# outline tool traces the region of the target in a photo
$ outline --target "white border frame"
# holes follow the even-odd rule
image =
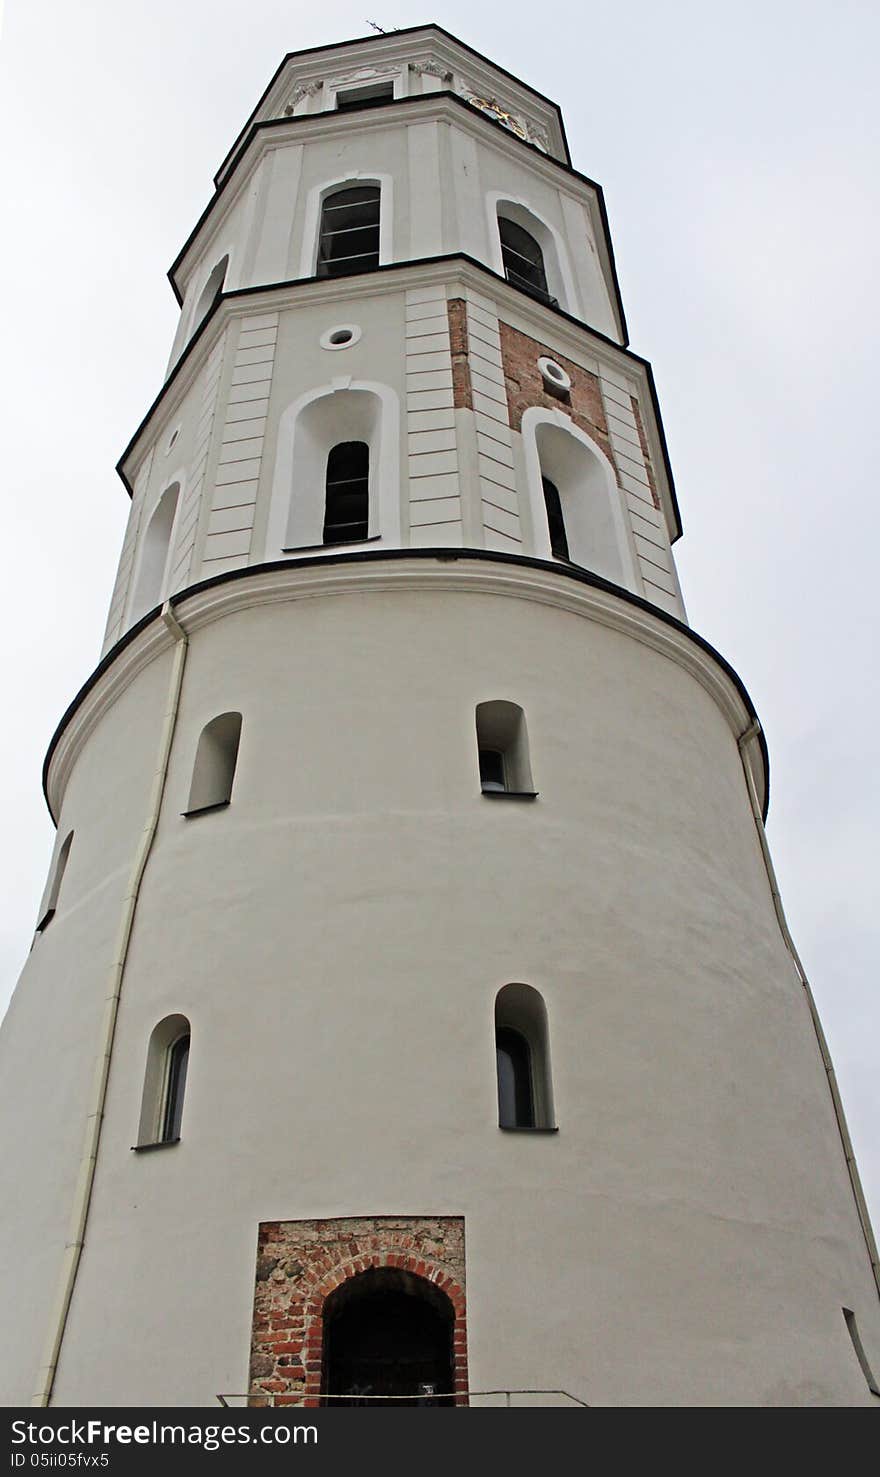
[[[170,576],[174,567],[173,556],[176,547],[186,487],[186,469],[180,466],[171,474],[163,476],[160,491],[150,505],[148,515],[142,509],[137,536],[137,556],[132,565],[121,628],[126,631],[133,623],[132,606],[139,581],[144,551],[145,536],[151,521],[164,495],[176,483],[180,486],[168,543],[160,590],[160,601],[168,597]]]
[[[264,556],[265,561],[297,557],[299,550],[284,553],[293,483],[296,422],[303,409],[317,400],[341,391],[359,391],[374,394],[380,401],[381,413],[375,506],[371,505],[368,537],[377,545],[401,547],[400,448],[400,408],[398,394],[389,385],[342,376],[322,386],[304,393],[289,405],[280,417]],[[327,556],[362,547],[363,540],[349,545],[310,546],[310,554]]]
[[[596,442],[577,426],[570,416],[559,410],[540,407],[530,407],[523,413],[521,430],[526,473],[527,496],[536,557],[552,561],[554,557],[552,552],[541,478],[541,469],[536,434],[539,425],[546,424],[568,433],[596,458],[604,474],[617,547],[628,590],[642,596],[644,592],[630,521],[624,506],[624,496],[611,463]]]
[[[310,188],[306,200],[299,277],[304,278],[316,277],[321,212],[324,199],[341,187],[351,184],[377,185],[380,190],[379,265],[387,264],[393,260],[393,178],[391,174],[356,170]]]
[[[509,203],[527,212],[552,238],[565,300],[560,303],[561,307],[572,316],[582,320],[582,310],[574,276],[563,236],[528,200],[516,196],[507,191],[490,191],[486,196],[489,232],[489,247],[490,265],[499,276],[505,277],[498,220],[499,216],[499,206],[503,203]]]

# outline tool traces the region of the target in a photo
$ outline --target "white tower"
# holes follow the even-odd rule
[[[3,1029],[0,1067],[2,1194],[0,1392],[7,1403],[211,1405],[221,1391],[295,1400],[543,1388],[594,1404],[868,1404],[880,1354],[876,1256],[825,1048],[779,904],[763,833],[768,757],[751,702],[736,673],[686,623],[671,548],[681,527],[649,365],[628,348],[601,189],[571,166],[558,107],[434,25],[287,56],[216,176],[216,191],[170,271],[182,309],[167,379],[119,463],[132,502],[101,662],[60,722],[45,764],[46,797],[59,833],[36,939]]]

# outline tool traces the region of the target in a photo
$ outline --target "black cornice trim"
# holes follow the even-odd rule
[[[371,102],[362,108],[348,108],[341,115],[335,110],[292,117],[273,118],[251,126],[247,125],[240,145],[236,148],[224,179],[204,208],[195,225],[168,270],[167,276],[179,306],[183,301],[175,280],[175,274],[198,234],[213,211],[222,193],[233,180],[237,165],[260,131],[312,123],[319,119],[352,118],[362,111],[374,113],[391,108],[429,106],[441,98],[450,100],[482,121],[497,129],[509,140],[532,152],[539,158],[586,185],[595,192],[602,222],[612,281],[613,294],[624,344],[628,343],[628,334],[603,188],[599,183],[566,162],[554,158],[527,140],[521,138],[456,93],[446,90],[431,93]]]
[[[512,81],[555,110],[558,119],[563,145],[568,163],[571,158],[560,105],[531,85],[466,43],[438,23],[428,24],[396,29],[391,32],[362,36],[343,41],[286,53],[240,132],[236,141],[225,157],[213,178],[216,186],[236,151],[237,142],[248,130],[289,62],[295,59],[370,43],[376,43],[391,36],[411,36],[421,32],[434,32],[450,41]]]
[[[133,496],[133,488],[123,468],[125,460],[165,396],[190,358],[192,352],[223,303],[317,283],[325,285],[331,280],[343,280],[347,283],[360,283],[374,276],[424,265],[460,262],[466,263],[513,291],[519,291],[490,267],[465,253],[451,253],[383,264],[367,273],[353,274],[344,279],[310,278],[289,279],[269,284],[259,284],[227,293],[221,293],[191,338],[127,444],[116,465],[116,470],[129,494]],[[683,533],[683,527],[651,363],[628,347],[571,315],[560,307],[542,303],[526,292],[523,296],[543,311],[557,316],[601,341],[645,368],[661,445],[661,451],[675,519],[673,542]]]
[[[271,561],[226,572],[196,583],[170,597],[170,604],[174,610],[196,594],[215,587],[287,568],[305,568],[319,565],[411,560],[451,563],[461,561],[497,563],[549,571],[561,578],[602,590],[653,616],[691,640],[717,663],[737,689],[752,721],[758,724],[758,737],[766,784],[761,818],[766,822],[769,806],[770,781],[769,754],[764,733],[755,708],[742,680],[728,661],[705,639],[684,623],[645,599],[589,571],[531,557],[499,551],[442,547],[358,552]],[[65,711],[51,739],[42,768],[42,786],[49,814],[57,826],[57,819],[52,812],[48,794],[48,773],[54,753],[67,725],[91,690],[120,654],[144,628],[159,618],[162,606],[158,605],[143,617],[112,647],[79,690]]]

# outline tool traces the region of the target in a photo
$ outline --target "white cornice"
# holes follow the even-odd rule
[[[290,56],[238,136],[217,173],[218,182],[226,178],[230,162],[250,127],[279,116],[296,85],[307,85],[362,67],[385,67],[396,62],[400,64],[437,62],[482,92],[492,94],[538,122],[547,130],[553,151],[561,160],[566,157],[560,112],[556,104],[451,37],[430,26],[405,34],[391,32],[386,36],[365,38],[347,45]]]
[[[470,560],[445,551],[442,556],[386,559],[379,556],[351,562],[320,560],[308,565],[293,562],[245,572],[174,598],[175,616],[189,636],[226,617],[254,607],[354,594],[413,592],[478,594],[534,602],[590,620],[647,646],[691,675],[714,701],[737,741],[753,724],[753,714],[737,684],[714,655],[690,633],[617,594],[531,563],[493,561],[490,555]],[[106,713],[143,670],[173,645],[173,639],[158,615],[132,639],[124,641],[74,707],[51,752],[46,775],[47,797],[52,815],[58,817],[69,775],[86,741]],[[760,763],[754,762],[757,789],[763,804],[767,778]]]

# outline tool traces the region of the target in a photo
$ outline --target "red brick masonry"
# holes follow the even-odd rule
[[[582,368],[556,351],[520,332],[504,322],[499,322],[501,353],[504,369],[511,429],[519,431],[525,410],[533,406],[564,410],[578,426],[596,442],[614,464],[613,454],[598,376]],[[537,362],[542,355],[551,358],[565,369],[571,380],[570,396],[564,400],[547,389]]]
[[[454,408],[472,409],[472,389],[468,356],[469,349],[466,305],[463,299],[452,299],[447,304],[450,338],[450,346],[452,362],[453,398]]]
[[[276,1405],[290,1404],[319,1405],[323,1359],[323,1312],[325,1299],[348,1278],[375,1267],[394,1267],[432,1282],[450,1301],[454,1312],[453,1339],[455,1403],[466,1404],[468,1388],[465,1295],[464,1220],[460,1217],[383,1216],[265,1223],[259,1225],[250,1374],[250,1396],[271,1395]]]

